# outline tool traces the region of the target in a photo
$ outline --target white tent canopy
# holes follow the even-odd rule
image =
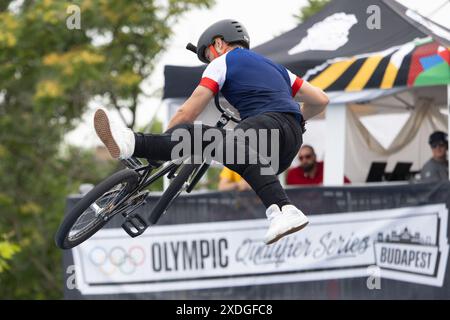
[[[387,171],[391,171],[397,162],[412,162],[412,171],[418,171],[429,158],[431,154],[427,139],[433,131],[439,130],[447,132],[448,121],[446,113],[447,108],[446,104],[447,86],[436,86],[410,89],[385,97],[377,99],[365,104],[347,103],[346,108],[345,159],[344,173],[354,182],[365,182],[371,163],[375,161],[380,162],[387,162]],[[360,116],[374,114],[395,114],[407,113],[409,117],[392,142],[387,148],[383,147],[361,122]],[[396,126],[400,124],[387,122],[378,130],[384,130],[388,126]]]

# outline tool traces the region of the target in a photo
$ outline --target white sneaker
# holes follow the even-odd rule
[[[113,158],[117,158],[124,159],[129,158],[133,155],[135,146],[135,139],[133,131],[125,126],[123,123],[116,122],[108,116],[106,109],[97,109],[94,116],[94,126],[97,134],[106,147]]]
[[[267,209],[266,214],[269,220],[270,224],[269,228],[265,236],[265,243],[268,245],[277,241],[283,237],[290,234],[298,231],[302,229],[309,223],[308,219],[299,209],[292,205],[287,205],[283,206],[281,211],[275,203]]]

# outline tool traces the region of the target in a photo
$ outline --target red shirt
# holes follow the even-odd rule
[[[324,167],[323,162],[316,162],[317,169],[316,167],[316,173],[314,177],[306,177],[303,169],[299,166],[288,170],[286,183],[289,185],[316,185],[323,184],[323,177]],[[344,176],[344,183],[350,183],[350,180]]]

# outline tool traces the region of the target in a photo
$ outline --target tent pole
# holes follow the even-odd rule
[[[450,84],[447,84],[447,103],[448,119],[448,124],[447,133],[450,133]],[[449,181],[450,179],[450,169],[449,171]]]
[[[165,113],[163,117],[163,132],[165,132],[166,131],[171,118],[174,112],[178,106],[174,99],[165,99],[164,101],[165,109],[164,107]],[[167,175],[166,174],[163,178],[163,190],[167,189],[170,183],[170,181],[167,177]]]
[[[338,105],[331,105],[327,107],[326,116],[326,142],[325,147],[324,170],[324,185],[333,185],[338,186],[343,185],[344,181],[345,140],[346,130],[346,118],[347,106],[343,103]]]

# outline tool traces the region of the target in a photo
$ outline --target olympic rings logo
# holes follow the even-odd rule
[[[117,271],[124,275],[130,275],[134,273],[138,267],[144,264],[145,260],[145,252],[143,248],[139,246],[132,246],[127,250],[122,247],[116,246],[109,249],[109,251],[102,247],[96,246],[90,251],[88,255],[90,263],[95,266],[104,274],[109,276],[113,274]]]

